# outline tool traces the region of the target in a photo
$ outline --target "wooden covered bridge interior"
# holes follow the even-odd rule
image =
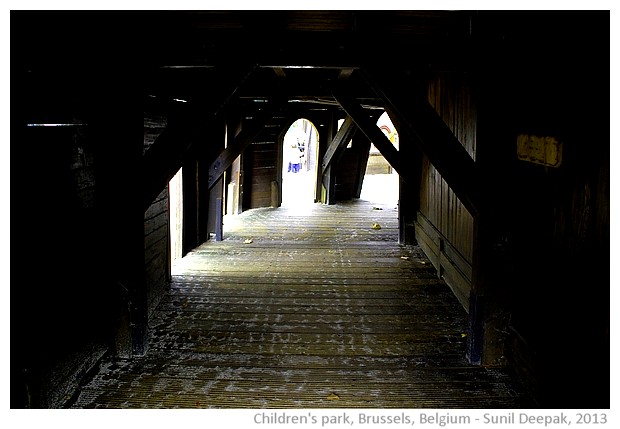
[[[11,11],[11,230],[10,343],[11,408],[381,407],[442,408],[608,408],[610,399],[610,254],[609,11],[349,11],[252,10],[248,11]],[[318,130],[311,200],[303,212],[282,204],[285,158],[284,137],[291,124],[303,117]],[[360,197],[372,144],[398,176],[398,204],[378,204]],[[386,111],[398,132],[398,148],[375,124]],[[172,198],[171,180],[181,170],[181,198]],[[182,259],[174,260],[171,242],[178,239]],[[174,213],[183,213],[179,230],[170,223]]]

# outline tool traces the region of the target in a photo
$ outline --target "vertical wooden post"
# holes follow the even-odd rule
[[[209,191],[208,227],[209,235],[213,234],[217,240],[218,229],[222,229],[223,215],[222,209],[223,193],[224,192],[223,185],[223,176],[220,179],[216,181]],[[208,215],[205,212],[204,215]]]
[[[399,202],[398,207],[399,229],[399,243],[415,245],[417,242],[414,226],[418,211],[420,210],[420,189],[422,177],[422,168],[423,156],[422,152],[413,139],[400,125],[399,117],[388,109],[388,113],[399,135],[399,153],[408,172],[407,181],[399,176]]]
[[[270,186],[271,204],[270,202],[271,207],[277,207],[280,205],[280,201],[281,201],[279,188],[278,183],[280,183],[276,180],[271,182]]]
[[[221,239],[222,233],[222,224],[224,193],[225,172],[227,168],[223,169],[217,180],[213,181],[211,168],[213,163],[225,148],[227,136],[226,127],[224,121],[218,120],[212,120],[206,127],[202,140],[209,144],[200,145],[201,149],[194,152],[198,160],[199,167],[196,180],[198,184],[196,196],[197,202],[197,224],[205,241],[213,234]],[[196,245],[202,244],[202,239]]]
[[[315,180],[315,201],[320,202],[324,202],[323,193],[323,182],[322,176],[320,173],[320,160],[325,155],[327,147],[329,144],[329,130],[333,115],[332,113],[327,113],[321,116],[321,121],[315,122],[319,134],[318,137],[318,144],[317,151],[315,155],[316,169],[317,172]]]
[[[209,239],[208,222],[209,193],[208,191],[208,176],[210,161],[209,153],[203,148],[207,145],[197,145],[197,149],[191,152],[196,154],[196,162],[197,166],[196,177],[196,228],[197,246],[203,243]]]
[[[411,192],[405,181],[399,177],[398,223],[398,230],[399,234],[398,239],[399,244],[417,244],[417,240],[415,234],[415,228],[408,228],[409,223],[408,219],[409,209],[408,209]],[[416,194],[412,194],[417,195],[417,199],[419,202],[419,190]]]
[[[354,190],[354,197],[359,198],[362,190],[364,177],[366,172],[371,144],[370,140],[362,133],[356,132],[354,139],[353,144],[356,148],[359,156],[357,166],[358,173]]]
[[[239,214],[243,212],[243,182],[244,178],[243,171],[243,153],[234,162],[236,173],[235,181],[237,185],[235,189],[235,195],[234,204],[235,202],[234,214]]]
[[[478,289],[472,289],[470,293],[469,306],[469,319],[470,323],[469,334],[467,340],[466,356],[469,362],[475,364],[481,364],[483,359],[484,345],[484,295]]]
[[[332,171],[332,165],[329,165],[325,170],[323,176],[323,184],[324,192],[323,201],[325,204],[332,205],[336,203],[335,198],[335,177]]]
[[[220,196],[220,198],[216,198],[215,217],[215,237],[216,241],[222,241],[223,237],[222,231],[223,229],[223,200]]]
[[[501,221],[504,217],[501,210],[493,210],[486,208],[474,221],[474,238],[472,284],[469,303],[470,329],[467,351],[468,359],[473,363],[498,366],[505,365],[505,348],[506,332],[510,316],[509,312],[510,280],[506,275],[509,271],[505,243],[503,243]]]
[[[515,195],[512,184],[513,146],[509,144],[498,144],[498,142],[511,142],[511,128],[506,121],[511,116],[506,114],[508,106],[500,108],[507,99],[501,95],[502,87],[500,83],[494,84],[494,76],[478,76],[482,83],[473,87],[477,90],[477,122],[476,147],[477,183],[479,199],[478,212],[474,217],[472,268],[472,281],[469,304],[470,326],[470,334],[468,338],[468,358],[475,363],[500,366],[506,363],[505,351],[506,347],[507,330],[510,320],[512,278],[510,278],[510,252],[508,238],[508,230],[511,217],[511,198]],[[492,90],[482,91],[484,87]]]
[[[328,115],[328,120],[326,126],[321,128],[326,129],[320,134],[319,141],[319,151],[317,161],[322,160],[326,152],[329,145],[333,139],[337,131],[337,118],[333,112]],[[325,204],[330,204],[329,199],[329,191],[334,185],[330,179],[331,177],[330,166],[323,175],[319,174],[319,186],[317,187],[320,191],[320,201]],[[333,196],[333,189],[332,194]]]

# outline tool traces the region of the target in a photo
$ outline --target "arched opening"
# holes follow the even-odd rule
[[[378,204],[394,207],[398,204],[399,196],[399,175],[390,165],[375,146],[371,144],[367,165],[360,195],[360,199],[366,200]],[[384,133],[396,148],[399,149],[399,136],[387,112],[385,112],[377,119],[377,125]]]
[[[284,136],[282,146],[282,206],[294,208],[310,205],[315,202],[316,188],[318,145],[318,131],[312,122],[304,118],[301,118],[292,123]]]

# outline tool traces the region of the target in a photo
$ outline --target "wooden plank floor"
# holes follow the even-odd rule
[[[362,200],[329,206],[314,203],[307,212],[293,208],[255,209],[225,220],[224,240],[207,242],[175,264],[172,288],[156,310],[150,324],[150,345],[146,356],[129,360],[105,358],[94,376],[80,390],[70,408],[522,408],[529,405],[507,372],[469,365],[464,358],[468,316],[417,247],[398,245],[397,210],[387,205],[375,206]]]

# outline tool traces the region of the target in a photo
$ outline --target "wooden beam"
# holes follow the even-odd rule
[[[213,85],[214,95],[213,99],[208,106],[200,106],[199,109],[189,104],[177,103],[173,114],[169,119],[168,126],[159,136],[143,157],[143,204],[145,211],[182,165],[183,157],[192,145],[203,140],[203,133],[206,125],[213,120],[229,101],[236,96],[241,86],[255,69],[257,65],[252,65],[249,69],[245,69],[240,73],[235,73],[231,76],[222,72],[222,81]]]
[[[331,205],[335,204],[335,178],[332,172],[332,167],[333,166],[329,165],[322,175],[322,185],[326,193],[322,196],[322,200],[326,205]]]
[[[343,124],[337,132],[327,149],[322,161],[321,170],[321,179],[325,189],[325,204],[335,204],[335,181],[333,165],[342,155],[347,145],[358,130],[352,118],[347,116]]]
[[[363,185],[363,181],[367,167],[369,158],[371,145],[371,141],[364,135],[358,133],[354,142],[354,146],[358,144],[358,152],[359,156],[358,165],[358,176],[356,182],[354,193],[354,197],[358,198],[360,197]]]
[[[322,161],[321,170],[321,174],[323,175],[334,160],[338,158],[337,154],[341,155],[343,150],[352,138],[357,128],[351,116],[347,116],[343,124],[340,128],[328,147]]]
[[[338,80],[346,80],[350,78],[355,69],[353,68],[344,68],[339,71]]]
[[[274,67],[273,70],[277,77],[280,78],[286,78],[286,73],[284,69],[280,67]]]
[[[216,160],[211,163],[209,170],[208,186],[210,190],[222,176],[224,172],[231,166],[234,161],[253,141],[263,130],[265,126],[274,116],[287,102],[287,98],[278,95],[265,109],[260,111],[249,124],[245,126],[241,131],[223,151],[219,155]]]
[[[480,183],[478,169],[474,161],[450,129],[423,95],[415,96],[403,96],[403,92],[399,90],[399,85],[386,77],[367,70],[360,70],[361,74],[385,104],[388,110],[397,116],[402,129],[419,147],[474,218],[479,215],[481,202],[479,185]]]
[[[415,222],[420,205],[420,188],[421,184],[423,155],[421,150],[411,141],[411,137],[402,129],[399,119],[395,114],[388,109],[386,111],[398,133],[399,139],[399,154],[407,163],[411,167],[406,181],[399,177],[399,201],[398,206],[399,228],[399,242],[403,244],[418,244],[416,236]]]
[[[398,151],[391,142],[364,110],[353,98],[349,96],[340,88],[333,88],[332,91],[334,97],[345,111],[353,120],[357,126],[375,146],[380,152],[386,160],[398,173],[406,181],[409,173],[404,170]]]

